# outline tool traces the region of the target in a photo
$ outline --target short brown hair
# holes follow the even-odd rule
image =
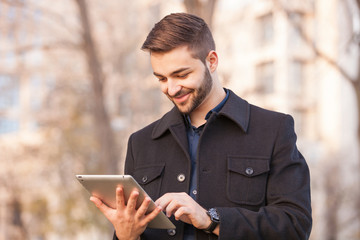
[[[147,50],[151,52],[167,52],[172,50],[177,47],[184,46],[188,46],[190,51],[193,53],[193,57],[199,59],[204,62],[208,54],[211,50],[215,50],[215,42],[208,26],[203,19],[194,15],[186,13],[174,13],[166,16],[153,27],[142,46],[141,50]]]

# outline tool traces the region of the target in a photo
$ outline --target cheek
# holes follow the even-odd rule
[[[201,86],[203,79],[203,77],[201,76],[200,76],[195,79],[191,79],[194,80],[190,82],[189,85],[192,89],[197,89]]]
[[[161,91],[165,94],[167,94],[168,91],[167,84],[163,83],[161,83],[160,86]]]

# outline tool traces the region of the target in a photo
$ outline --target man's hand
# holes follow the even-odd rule
[[[146,213],[147,210],[151,201],[150,197],[146,197],[138,209],[136,209],[136,204],[139,194],[139,192],[135,190],[131,193],[127,204],[125,204],[124,192],[122,187],[118,187],[116,190],[116,209],[110,208],[99,199],[93,196],[90,199],[96,206],[114,226],[118,239],[134,240],[139,239],[140,235],[144,232],[149,222],[155,218],[161,211],[161,207],[155,208],[151,213],[147,214]]]
[[[167,193],[154,202],[159,206],[166,211],[166,215],[169,217],[173,214],[176,220],[180,220],[189,224],[191,224],[195,227],[199,229],[206,229],[211,223],[210,217],[207,215],[206,210],[202,207],[187,194],[185,193]]]

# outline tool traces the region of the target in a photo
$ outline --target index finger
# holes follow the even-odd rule
[[[132,211],[136,209],[138,197],[139,197],[139,193],[136,189],[132,191],[126,205],[128,210]]]
[[[125,200],[123,188],[122,186],[118,186],[116,189],[116,208],[117,210],[121,210],[125,208]]]
[[[114,210],[102,202],[102,200],[94,196],[91,196],[90,199],[103,214],[107,217],[110,215],[110,211],[112,210]]]
[[[169,193],[167,193],[165,194],[155,201],[155,203],[156,205],[162,207],[160,208],[165,209],[167,206],[172,200],[171,194]]]

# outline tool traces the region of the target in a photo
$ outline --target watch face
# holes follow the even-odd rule
[[[209,212],[211,219],[217,222],[221,221],[220,220],[220,218],[215,208],[210,208],[208,212]]]

